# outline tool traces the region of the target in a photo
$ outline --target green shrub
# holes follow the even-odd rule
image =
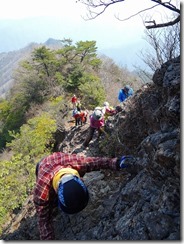
[[[29,120],[28,123],[23,125],[20,129],[20,133],[10,132],[10,135],[15,139],[10,142],[12,143],[7,143],[7,146],[13,151],[13,155],[9,161],[5,160],[1,162],[0,185],[1,190],[0,193],[0,233],[3,224],[6,220],[6,216],[11,213],[15,209],[20,208],[22,204],[26,199],[30,191],[33,187],[35,182],[35,168],[37,161],[41,159],[45,155],[50,154],[52,151],[53,142],[52,135],[56,130],[56,124],[55,120],[51,118],[49,114],[45,113],[35,118]]]

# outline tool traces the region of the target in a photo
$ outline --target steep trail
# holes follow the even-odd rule
[[[84,150],[81,147],[86,135],[89,124],[76,127],[70,127],[66,129],[66,135],[60,146],[60,151],[71,153],[78,153],[88,156],[98,156],[103,155],[111,157],[131,154],[136,157],[136,163],[131,167],[123,170],[117,171],[104,170],[88,173],[84,176],[84,180],[90,192],[90,200],[88,206],[81,212],[75,215],[67,215],[58,210],[54,214],[54,227],[57,240],[109,240],[113,241],[120,240],[181,240],[180,225],[180,136],[180,58],[170,61],[162,66],[155,74],[153,78],[153,84],[145,84],[132,98],[127,100],[122,106],[123,111],[110,118],[107,130],[109,137],[102,137],[99,141],[95,135],[88,148]],[[31,194],[20,212],[16,213],[12,221],[7,224],[1,239],[6,240],[39,240],[39,235],[37,225],[37,220]]]

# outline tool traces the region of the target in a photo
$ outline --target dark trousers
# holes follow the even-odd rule
[[[80,125],[82,125],[82,121],[80,117],[76,117],[78,118],[75,118],[75,126]]]
[[[98,129],[98,137],[100,137],[101,133],[102,133],[100,129],[92,128],[94,127],[89,127],[89,131],[87,136],[83,144],[86,148],[87,147],[89,143],[92,139],[96,129],[97,131]]]

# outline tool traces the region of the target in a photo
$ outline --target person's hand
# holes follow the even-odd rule
[[[134,157],[129,155],[127,156],[122,156],[119,161],[119,166],[122,170],[122,168],[126,168],[130,166],[129,162],[131,162],[129,161],[134,159]]]
[[[113,112],[112,110],[112,115],[116,115],[117,113],[117,111],[115,109]]]

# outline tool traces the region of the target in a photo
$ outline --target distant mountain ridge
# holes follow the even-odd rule
[[[105,25],[101,21],[97,26],[95,22],[88,22],[77,19],[74,21],[68,14],[67,18],[63,16],[58,17],[50,16],[30,17],[22,19],[14,19],[0,20],[0,53],[3,52],[17,51],[33,42],[39,43],[43,43],[50,37],[62,40],[65,38],[70,38],[75,43],[81,40],[85,41],[88,40],[95,40],[97,44],[99,54],[104,54],[112,59],[120,66],[126,67],[131,71],[135,70],[135,64],[144,68],[145,70],[145,65],[137,54],[143,49],[149,48],[147,43],[142,37],[144,26],[140,29],[134,29],[133,33],[126,28],[117,32],[117,29],[107,25]]]
[[[61,40],[52,38],[48,38],[45,42],[41,43],[32,42],[27,45],[23,48],[14,51],[6,52],[1,52],[0,55],[0,97],[5,97],[5,96],[8,90],[9,91],[12,86],[13,82],[13,71],[18,68],[19,63],[23,60],[29,57],[29,56],[34,49],[39,47],[40,46],[44,45],[49,48],[52,49],[57,49],[62,48],[62,44]],[[99,56],[104,55],[108,56],[110,58],[119,66],[123,66],[132,71],[132,73],[135,69],[135,66],[133,69],[133,64],[139,63],[137,64],[140,66],[145,66],[145,64],[141,64],[141,61],[139,57],[135,58],[136,54],[136,50],[138,43],[131,48],[131,45],[126,47],[113,48],[107,49],[98,50],[98,52]],[[129,55],[125,55],[126,51],[126,49],[130,50]],[[141,46],[141,43],[139,43],[139,46]]]
[[[25,47],[21,49],[15,51],[7,52],[0,53],[0,97],[5,97],[6,93],[9,91],[13,84],[13,79],[12,74],[13,76],[13,71],[18,68],[19,63],[23,60],[29,57],[32,51],[40,46],[44,45],[51,49],[60,48],[62,47],[62,44],[60,40],[52,39],[54,38],[49,38],[46,42],[42,43],[31,43]]]

